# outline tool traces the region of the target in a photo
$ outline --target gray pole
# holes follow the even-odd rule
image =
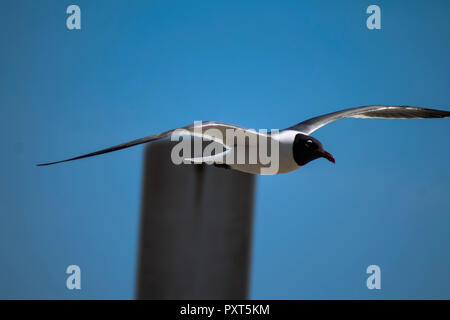
[[[148,145],[145,150],[142,196],[137,278],[137,299],[248,299],[248,292],[254,192],[254,176],[208,165],[174,165],[170,159],[172,142],[156,142]]]

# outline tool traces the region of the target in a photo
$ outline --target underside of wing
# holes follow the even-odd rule
[[[227,129],[238,130],[246,130],[244,127],[211,121],[199,122],[181,128],[170,130],[138,139],[134,140],[90,153],[78,156],[63,160],[52,162],[39,164],[36,166],[46,166],[54,164],[76,160],[94,156],[103,154],[115,151],[150,142],[166,138],[176,133],[179,135],[184,133],[190,135],[204,136],[209,139],[218,141],[216,137],[220,132],[225,139]],[[214,132],[218,133],[213,135]]]
[[[206,156],[197,157],[193,158],[188,158],[190,157],[183,159],[186,161],[195,164],[205,163],[209,164],[216,163],[220,163],[218,164],[224,163],[225,158],[227,154],[231,151],[230,149],[226,149],[226,150],[217,154]]]
[[[347,109],[323,115],[309,119],[291,127],[287,128],[288,129],[300,131],[308,135],[327,124],[345,118],[373,118],[396,119],[427,118],[441,118],[450,117],[450,112],[448,111],[424,108],[419,107],[407,106],[374,105],[373,105],[369,106],[365,106]]]

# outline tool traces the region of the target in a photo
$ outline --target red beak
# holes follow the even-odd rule
[[[328,160],[333,163],[335,163],[335,159],[334,158],[329,152],[325,151],[324,150],[322,157],[326,158]]]

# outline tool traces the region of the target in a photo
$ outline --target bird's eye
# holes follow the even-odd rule
[[[309,148],[310,147],[313,145],[313,141],[309,139],[309,140],[306,141],[305,146]]]

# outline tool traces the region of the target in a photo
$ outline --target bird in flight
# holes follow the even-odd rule
[[[409,106],[371,105],[346,109],[326,114],[309,119],[287,128],[275,132],[261,133],[235,125],[212,121],[202,122],[200,126],[192,125],[159,133],[90,153],[59,161],[39,164],[36,166],[46,166],[94,156],[119,150],[137,145],[167,138],[180,129],[189,134],[196,135],[199,129],[203,132],[213,129],[223,134],[221,140],[204,133],[203,138],[211,139],[223,145],[225,151],[208,157],[186,158],[193,163],[212,163],[218,166],[253,174],[273,174],[286,173],[297,169],[318,158],[324,158],[335,164],[335,158],[323,148],[322,143],[310,135],[316,130],[332,122],[345,118],[371,118],[398,119],[421,118],[443,118],[450,117],[450,111],[439,110]],[[233,142],[228,144],[223,138],[227,130],[241,131],[249,137],[263,137],[270,142],[276,142],[278,149],[276,170],[263,173],[262,169],[269,165],[259,160],[254,163],[245,162],[241,163],[235,161],[234,156],[227,157],[243,146],[248,152],[253,147],[248,139],[237,143],[233,138]],[[258,138],[252,141],[260,141]]]

